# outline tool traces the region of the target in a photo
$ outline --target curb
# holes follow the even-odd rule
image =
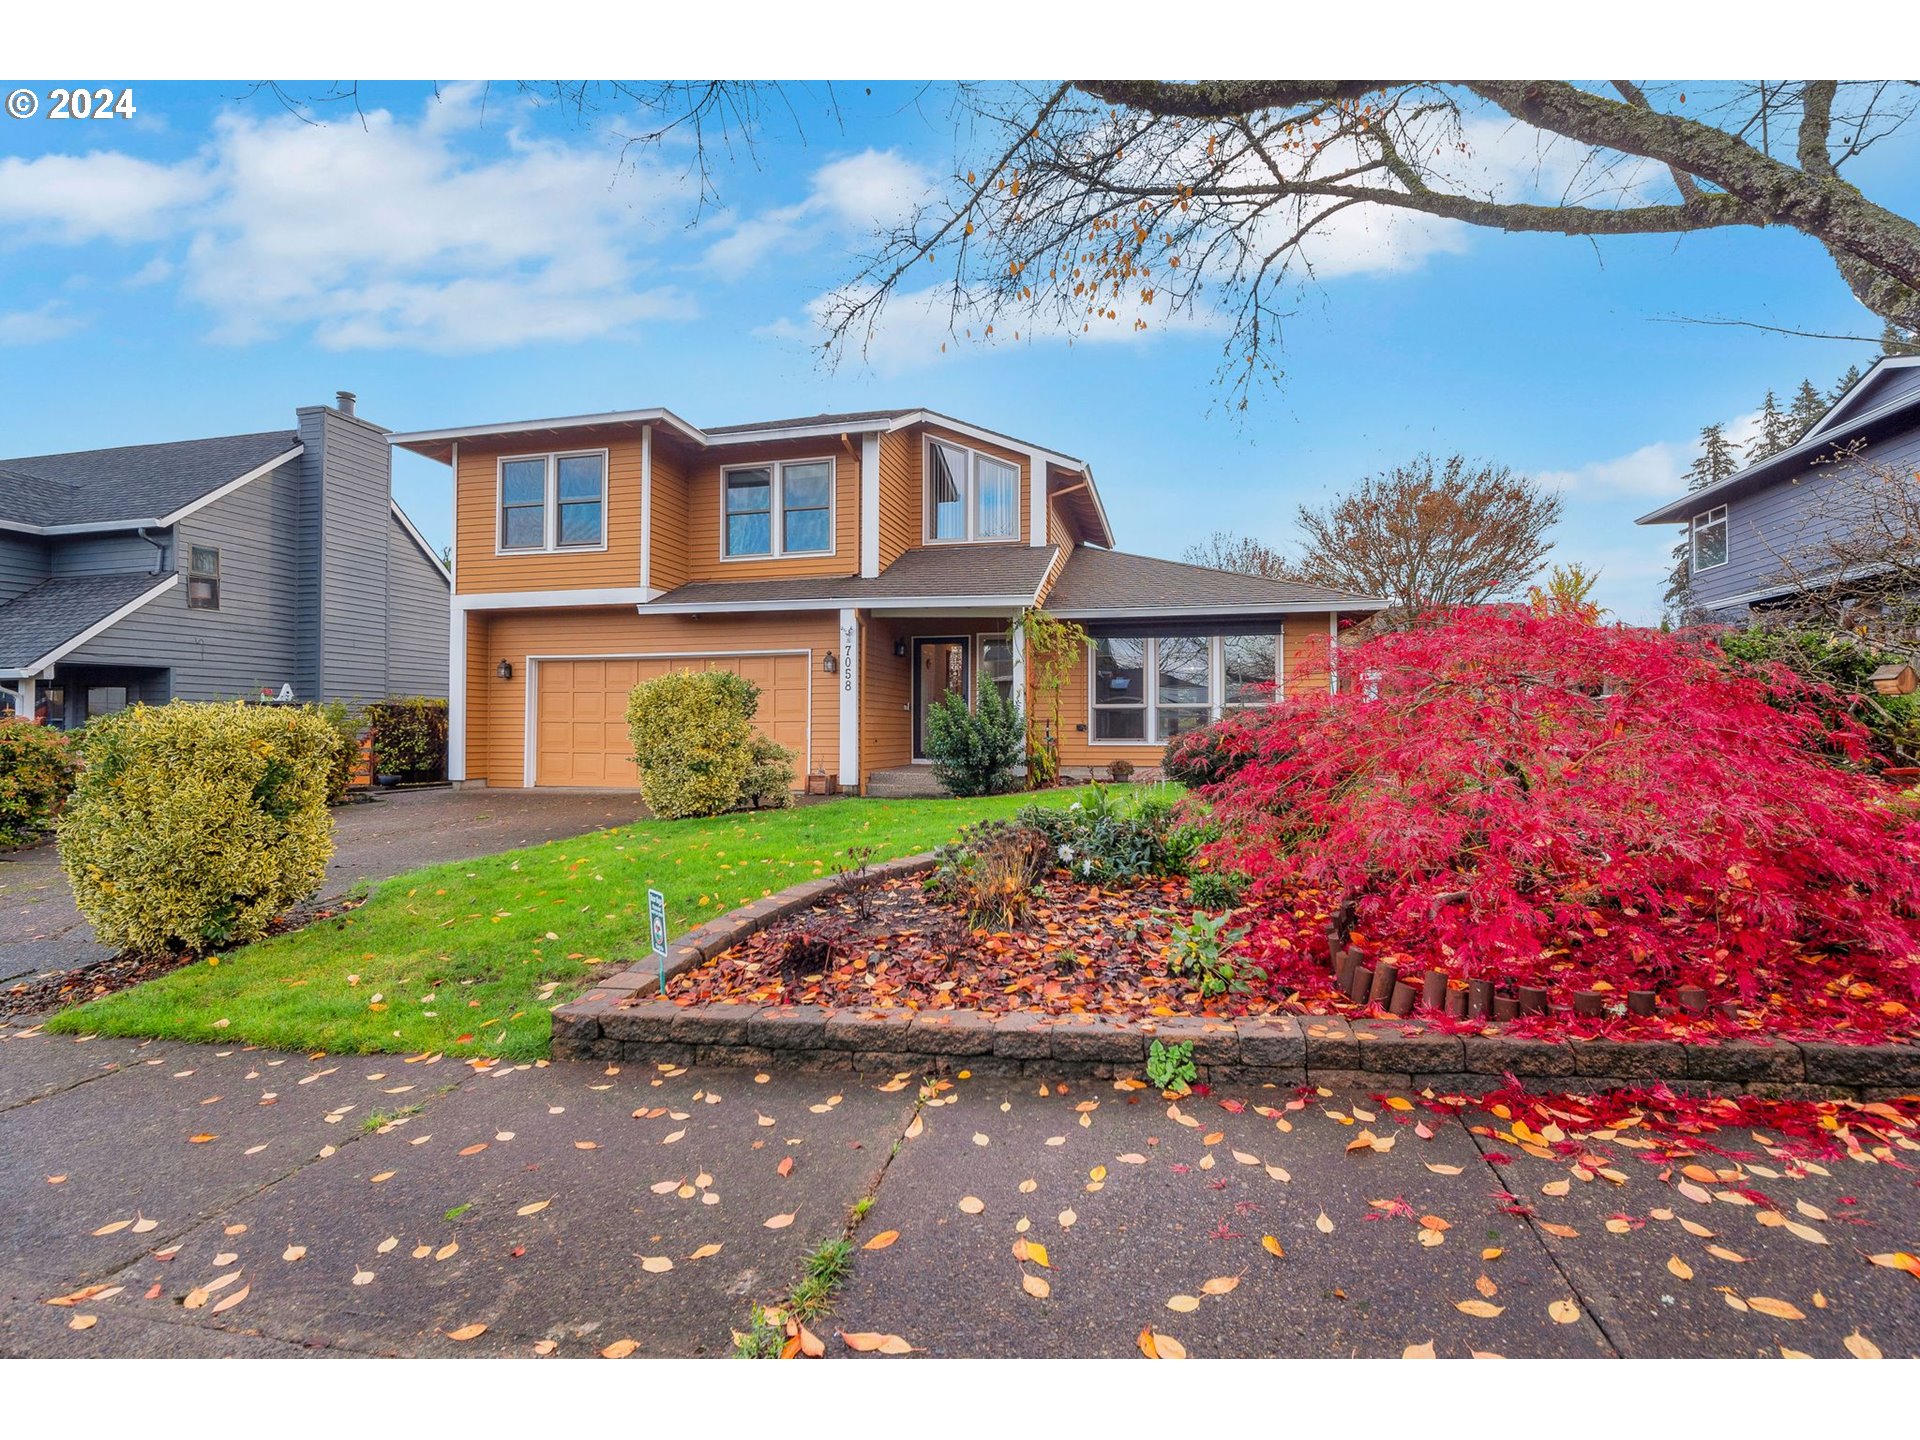
[[[1142,1072],[1151,1040],[1192,1043],[1199,1083],[1339,1086],[1477,1093],[1502,1087],[1507,1076],[1573,1091],[1657,1083],[1694,1096],[1748,1093],[1777,1098],[1885,1098],[1920,1093],[1920,1047],[1781,1040],[1707,1043],[1525,1038],[1501,1034],[1449,1035],[1408,1020],[1281,1015],[1240,1018],[1189,1016],[1144,1020],[1015,1013],[740,1004],[678,1005],[655,996],[659,967],[642,962],[553,1011],[552,1058],[680,1065],[701,1064],[872,1073],[969,1071],[975,1075],[1115,1078]],[[792,887],[696,927],[668,948],[666,975],[676,976],[833,893],[837,881],[824,877]],[[933,866],[931,853],[872,866],[876,881],[917,874]]]

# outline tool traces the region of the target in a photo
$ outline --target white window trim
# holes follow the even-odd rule
[[[839,490],[839,467],[835,456],[824,455],[778,460],[734,463],[721,467],[718,501],[719,511],[718,558],[723,564],[788,559],[830,558],[837,555]],[[784,542],[784,480],[786,467],[825,463],[829,473],[829,546],[821,550],[786,550]],[[727,475],[746,470],[766,470],[771,472],[770,517],[771,548],[768,552],[733,555],[727,551]]]
[[[921,516],[923,545],[933,546],[979,544],[1016,544],[1022,542],[1022,521],[1018,493],[1022,469],[1018,461],[932,434],[923,436]],[[933,535],[933,507],[931,501],[931,449],[936,444],[943,444],[967,456],[963,508],[966,520],[966,535],[961,538],[938,538]],[[1013,471],[1016,491],[1013,509],[1015,524],[1013,534],[982,536],[976,533],[977,511],[977,461],[982,458],[1006,466]]]
[[[610,511],[610,451],[605,447],[498,455],[496,459],[496,487],[495,508],[496,530],[496,557],[546,554],[602,553],[609,549]],[[601,532],[599,543],[592,545],[563,545],[558,543],[558,472],[561,459],[595,456],[601,459],[601,484],[600,488]],[[542,543],[538,546],[505,546],[504,472],[507,463],[540,460],[545,464]]]
[[[1154,739],[1159,706],[1157,649],[1160,639],[1173,637],[1120,635],[1100,638],[1140,639],[1146,647],[1143,657],[1144,705],[1130,706],[1097,704],[1096,657],[1097,638],[1089,643],[1087,651],[1087,744],[1096,747],[1123,748],[1163,747],[1170,742]],[[1223,634],[1204,637],[1209,643],[1209,724],[1231,711],[1265,708],[1259,703],[1226,704]],[[1101,739],[1097,733],[1097,712],[1103,709],[1114,711],[1142,710],[1145,723],[1143,739]],[[1275,691],[1267,706],[1285,699],[1285,648],[1282,635],[1273,634]],[[1177,709],[1198,709],[1198,705],[1169,707]]]
[[[1729,563],[1731,550],[1730,542],[1731,532],[1729,510],[1725,504],[1696,514],[1689,522],[1689,548],[1688,553],[1690,572],[1695,574],[1719,568]],[[1700,531],[1717,523],[1724,532],[1723,556],[1721,560],[1709,565],[1701,565],[1698,560]]]

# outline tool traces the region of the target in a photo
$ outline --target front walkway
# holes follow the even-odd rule
[[[642,819],[646,813],[637,792],[544,790],[528,791],[427,789],[384,796],[334,810],[336,848],[320,893],[335,896],[359,882],[380,880],[423,865],[482,856]],[[97,943],[74,905],[52,844],[0,857],[0,988],[26,977],[70,968],[109,957],[112,952]]]
[[[558,1064],[480,1072],[432,1057],[325,1056],[0,1034],[0,1355],[157,1355],[726,1353],[754,1302],[780,1298],[814,1245],[847,1233],[856,1201],[874,1197],[851,1237],[863,1247],[835,1313],[815,1326],[832,1356],[849,1353],[836,1331],[891,1333],[934,1355],[1133,1355],[1144,1326],[1198,1355],[1466,1355],[1842,1355],[1867,1343],[1891,1356],[1920,1353],[1920,1282],[1865,1257],[1920,1247],[1920,1193],[1895,1165],[1839,1161],[1803,1170],[1766,1155],[1755,1136],[1722,1134],[1691,1163],[1740,1175],[1693,1185],[1671,1161],[1611,1140],[1589,1140],[1619,1182],[1444,1121],[1351,1092],[1285,1110],[1290,1092],[1218,1093],[1179,1105],[1105,1082],[965,1079],[922,1106],[915,1085],[839,1075]],[[1349,1149],[1364,1129],[1394,1143]]]

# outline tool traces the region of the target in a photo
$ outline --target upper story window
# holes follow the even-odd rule
[[[933,541],[1003,540],[1019,538],[1019,468],[1001,459],[942,440],[929,439],[927,454],[927,537]]]
[[[1092,740],[1099,743],[1162,742],[1204,725],[1228,709],[1270,704],[1278,698],[1281,673],[1279,637],[1271,634],[1214,636],[1102,637],[1093,642]]]
[[[834,546],[833,521],[834,461],[821,459],[729,468],[723,471],[723,557],[728,558],[763,558],[809,554],[832,554]]]
[[[1721,506],[1695,516],[1691,523],[1691,555],[1692,569],[1696,572],[1726,564],[1728,559],[1728,507]]]
[[[605,548],[605,523],[607,456],[605,450],[584,452],[505,457],[499,461],[499,524],[497,549],[502,552]]]
[[[220,551],[216,548],[190,545],[187,584],[187,601],[189,608],[215,610],[220,609]]]

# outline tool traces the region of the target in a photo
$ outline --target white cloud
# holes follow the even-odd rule
[[[807,198],[742,219],[708,249],[704,258],[708,267],[729,278],[746,273],[771,255],[811,248],[830,239],[864,236],[905,219],[934,192],[932,174],[893,151],[868,150],[830,162],[815,172]]]
[[[0,313],[0,347],[24,346],[51,342],[83,328],[86,322],[67,312],[56,302],[49,302],[33,310]]]
[[[1685,473],[1699,453],[1698,435],[1686,439],[1655,441],[1620,455],[1585,463],[1572,469],[1537,472],[1534,478],[1541,483],[1568,492],[1674,498],[1685,492]],[[1761,418],[1757,410],[1724,422],[1724,431],[1737,451],[1743,451],[1759,432]]]
[[[610,149],[530,138],[497,103],[492,118],[505,128],[479,134],[481,87],[455,84],[410,119],[375,110],[346,124],[311,125],[286,116],[232,113],[219,120],[203,153],[169,167],[113,153],[0,162],[0,239],[69,244],[97,237],[186,241],[178,270],[182,291],[213,314],[215,338],[245,344],[302,328],[322,347],[477,350],[614,333],[640,320],[689,313],[691,303],[671,286],[646,278],[667,228],[659,216],[674,183],[655,168],[622,168]],[[168,261],[154,258],[131,279],[144,285],[169,278]]]

